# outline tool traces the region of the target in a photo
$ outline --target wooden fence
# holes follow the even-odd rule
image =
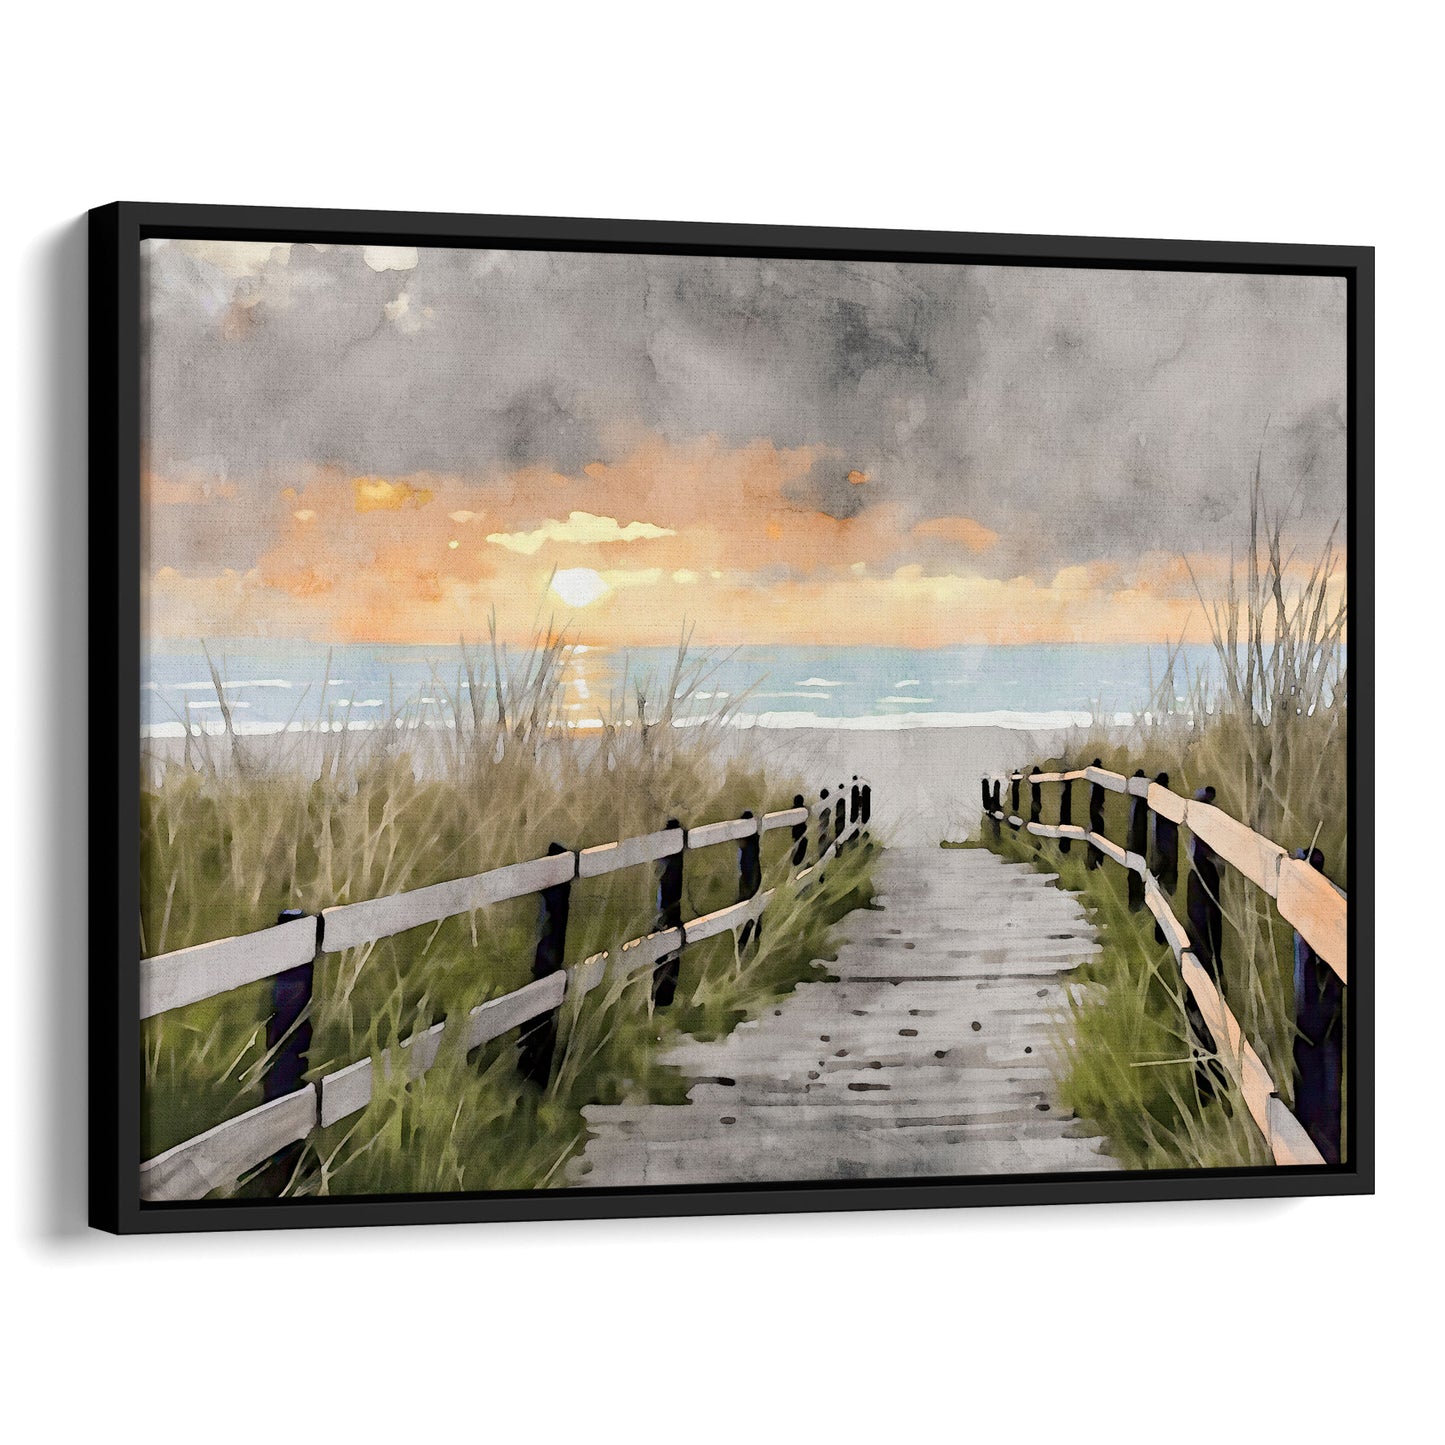
[[[1076,840],[1088,847],[1087,867],[1098,868],[1106,858],[1129,870],[1129,907],[1153,914],[1158,938],[1169,943],[1196,1013],[1190,1020],[1200,1044],[1230,1072],[1278,1165],[1337,1163],[1340,1159],[1344,984],[1347,980],[1348,899],[1322,873],[1324,858],[1317,848],[1292,854],[1214,806],[1215,789],[1203,788],[1189,800],[1169,790],[1167,773],[1150,782],[1140,770],[1131,778],[1104,769],[1097,758],[1092,766],[1067,772],[1011,774],[1009,808],[1003,806],[1001,780],[983,779],[982,804],[996,831],[1003,825],[1054,840],[1065,853]],[[1295,934],[1295,1115],[1285,1107],[1264,1064],[1223,997],[1221,861],[1269,897]],[[1126,848],[1105,836],[1104,809],[1106,791],[1131,797]],[[1179,828],[1191,834],[1186,895],[1187,928],[1177,918],[1170,900],[1178,885]],[[1077,781],[1089,784],[1088,828],[1072,823],[1072,787]],[[1045,784],[1060,787],[1057,825],[1041,822],[1041,794]],[[1030,792],[1029,817],[1022,818],[1021,789],[1026,782]]]
[[[558,1011],[565,997],[585,994],[604,980],[651,967],[653,1003],[662,1008],[672,1003],[683,947],[738,929],[742,947],[752,939],[776,890],[762,891],[761,837],[774,829],[791,829],[790,878],[805,881],[866,832],[871,819],[871,785],[855,776],[851,784],[823,790],[811,807],[800,794],[790,809],[685,828],[675,819],[657,832],[575,851],[554,842],[546,855],[465,878],[307,914],[288,909],[273,927],[141,960],[140,1016],[142,1020],[264,980],[273,982],[263,1103],[141,1164],[141,1198],[151,1201],[197,1200],[269,1163],[284,1164],[309,1134],[358,1112],[370,1102],[374,1078],[402,1066],[415,1079],[431,1068],[446,1030],[460,1028],[468,1051],[524,1025],[517,1062],[523,1075],[545,1083],[551,1070]],[[438,1022],[376,1057],[360,1059],[313,1082],[304,1082],[311,1039],[310,1011],[315,965],[319,957],[530,894],[539,896],[539,933],[531,983],[480,1003],[459,1020]],[[570,967],[563,960],[572,882],[646,864],[658,865],[658,912],[653,931]],[[738,844],[739,902],[691,920],[682,920],[684,853],[727,843]]]

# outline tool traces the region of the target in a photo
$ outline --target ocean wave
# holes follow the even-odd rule
[[[1017,730],[1056,730],[1088,727],[1099,721],[1124,727],[1134,721],[1133,713],[1114,713],[1111,719],[1096,719],[1091,712],[1062,710],[1030,712],[998,710],[973,713],[941,712],[900,712],[887,715],[835,716],[799,711],[742,714],[730,719],[733,726],[787,729],[808,728],[849,731],[885,731],[927,728],[951,728],[996,727]]]
[[[266,688],[291,690],[294,684],[281,679],[245,679],[232,681],[222,681],[221,686],[223,690],[229,691],[244,688]],[[165,684],[166,691],[190,692],[195,691],[215,691],[214,684],[211,680]]]
[[[829,680],[816,677],[797,681],[794,686],[809,688],[831,688],[846,685],[842,680]]]
[[[777,711],[735,715],[727,719],[729,725],[740,728],[803,729],[851,731],[890,731],[914,729],[956,729],[986,727],[1033,731],[1053,731],[1090,727],[1097,722],[1124,727],[1135,722],[1135,714],[1121,711],[1100,719],[1085,711],[1018,712],[1002,710],[976,713],[908,712],[885,715],[841,716],[802,711]],[[386,719],[360,719],[351,716],[326,722],[306,721],[277,722],[236,720],[233,729],[238,736],[259,736],[316,732],[375,731],[389,726]],[[176,720],[141,725],[142,739],[179,739],[185,737],[185,725]],[[454,719],[391,719],[394,728],[456,729]],[[222,718],[205,718],[192,723],[193,735],[222,736],[226,729]],[[564,725],[570,729],[599,729],[605,725],[603,718],[568,719]],[[714,714],[674,719],[674,727],[689,727],[716,721]],[[355,706],[381,706],[379,699]],[[620,725],[633,726],[629,718]]]
[[[305,722],[245,721],[236,721],[232,730],[239,737],[255,737],[323,732],[375,731],[384,725],[374,720],[337,720],[329,723]],[[142,724],[140,737],[152,740],[185,738],[187,729],[184,723],[177,721]],[[194,722],[190,729],[192,736],[221,737],[227,732],[224,721],[217,717]]]

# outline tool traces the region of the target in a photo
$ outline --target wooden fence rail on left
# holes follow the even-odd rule
[[[795,844],[789,864],[791,881],[803,884],[865,833],[871,810],[871,787],[855,777],[851,789],[825,796],[822,806],[835,829],[806,867],[807,827],[815,812],[800,795],[792,808],[686,828],[674,823],[658,832],[578,850],[556,846],[547,856],[395,895],[328,908],[313,916],[284,913],[277,926],[141,960],[141,1020],[271,978],[274,985],[267,1040],[272,1052],[263,1081],[264,1103],[166,1151],[140,1165],[141,1197],[150,1201],[197,1200],[283,1154],[315,1131],[361,1111],[371,1100],[374,1079],[404,1068],[415,1079],[431,1068],[451,1020],[436,1023],[381,1054],[359,1060],[304,1085],[312,971],[318,958],[494,904],[540,894],[543,918],[532,983],[476,1005],[460,1021],[464,1051],[531,1024],[519,1051],[522,1073],[542,1079],[550,1069],[554,1019],[565,997],[585,995],[610,975],[616,979],[651,968],[656,1006],[670,1003],[676,959],[684,947],[731,930],[743,930],[744,942],[757,936],[758,923],[776,890],[763,891],[758,845],[764,833],[787,827]],[[661,863],[674,878],[653,931],[569,968],[561,961],[566,928],[565,896],[573,881],[648,863]],[[726,843],[739,844],[739,902],[684,922],[679,911],[682,854]]]

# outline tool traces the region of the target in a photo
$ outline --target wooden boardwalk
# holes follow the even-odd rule
[[[915,1177],[1114,1169],[1118,1165],[1058,1104],[1052,1093],[1054,1041],[1066,1010],[1067,973],[1098,948],[1078,901],[1032,869],[981,849],[947,850],[935,848],[884,851],[876,873],[879,907],[850,914],[840,926],[847,940],[831,970],[837,982],[803,984],[774,1010],[714,1043],[688,1041],[670,1050],[664,1060],[695,1080],[686,1105],[592,1105],[584,1111],[592,1137],[569,1171],[569,1183],[586,1187]]]

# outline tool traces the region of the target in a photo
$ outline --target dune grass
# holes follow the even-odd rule
[[[1281,526],[1264,518],[1256,486],[1249,550],[1220,601],[1205,606],[1218,663],[1218,685],[1179,676],[1176,649],[1145,715],[1130,729],[1097,732],[1078,741],[1065,756],[1038,760],[1044,770],[1077,768],[1098,759],[1116,773],[1168,774],[1170,787],[1186,797],[1213,786],[1217,806],[1290,851],[1319,847],[1329,878],[1348,887],[1346,603],[1341,583],[1341,559],[1331,543],[1309,567],[1300,567],[1285,548]],[[1076,842],[1066,854],[1055,842],[1004,829],[993,847],[1059,874],[1059,885],[1078,893],[1099,930],[1103,953],[1075,976],[1085,987],[1061,1034],[1063,1101],[1110,1138],[1114,1151],[1133,1169],[1269,1164],[1271,1158],[1233,1085],[1201,1093],[1179,972],[1166,945],[1156,940],[1152,915],[1128,910],[1125,872],[1109,862],[1086,871],[1087,848]],[[1225,867],[1222,886],[1224,995],[1288,1105],[1292,1103],[1294,1023],[1293,936],[1268,897]],[[1129,799],[1109,793],[1104,807],[1107,837],[1126,839]],[[1057,822],[1058,787],[1043,788],[1043,822]],[[1074,822],[1086,817],[1087,788],[1074,785]],[[1182,918],[1188,862],[1185,848],[1175,905]]]
[[[463,670],[446,686],[451,726],[405,702],[368,732],[321,725],[263,740],[236,735],[222,701],[222,728],[142,757],[142,955],[270,926],[283,908],[317,909],[429,885],[544,854],[552,841],[574,849],[652,831],[674,817],[687,826],[790,806],[811,780],[770,776],[723,732],[737,698],[697,725],[672,726],[677,702],[706,684],[711,663],[681,648],[665,677],[631,679],[597,730],[568,729],[563,701],[570,646],[549,633],[521,656],[464,654]],[[640,1097],[682,1097],[682,1082],[656,1063],[661,1044],[677,1033],[720,1035],[810,975],[829,954],[829,925],[867,897],[871,850],[851,850],[804,902],[787,881],[790,837],[781,829],[763,837],[764,887],[779,887],[758,942],[741,954],[730,933],[685,950],[677,998],[669,1010],[654,1010],[646,975],[563,1006],[554,1074],[545,1092],[517,1076],[515,1033],[463,1058],[446,1045],[425,1080],[381,1082],[368,1110],[313,1137],[285,1185],[287,1192],[344,1194],[539,1187],[561,1182],[563,1163],[582,1141],[581,1105]],[[529,982],[539,926],[538,900],[526,897],[321,958],[315,979],[308,1077],[315,1078]],[[260,984],[167,1013],[142,1025],[144,1158],[260,1102],[270,985]],[[653,928],[657,869],[647,865],[573,883],[565,959],[568,966]],[[735,845],[688,852],[684,874],[683,916],[692,917],[738,900]]]

